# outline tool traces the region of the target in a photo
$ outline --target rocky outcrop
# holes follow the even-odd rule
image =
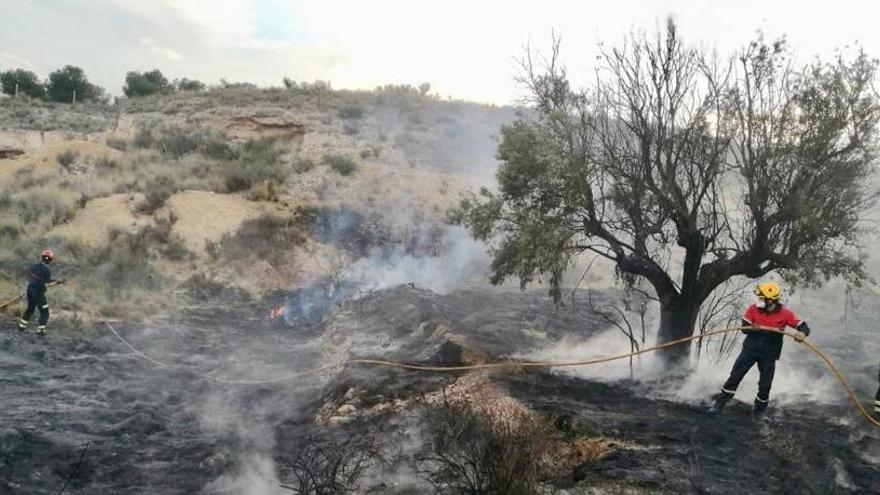
[[[25,151],[14,147],[4,146],[0,145],[0,159],[7,159],[14,158],[18,156],[23,155]]]

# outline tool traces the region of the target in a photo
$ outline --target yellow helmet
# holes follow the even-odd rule
[[[760,297],[767,300],[774,301],[779,301],[781,294],[781,290],[778,284],[772,281],[770,282],[765,282],[758,284],[755,290],[755,294]]]

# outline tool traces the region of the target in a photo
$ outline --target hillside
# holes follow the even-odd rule
[[[437,366],[473,365],[502,360],[573,360],[631,351],[633,345],[650,345],[657,312],[641,313],[650,334],[628,340],[607,314],[613,303],[639,304],[612,287],[615,274],[604,267],[571,274],[574,286],[557,307],[538,280],[531,290],[488,286],[488,248],[446,221],[448,210],[480,185],[494,186],[498,129],[526,110],[437,99],[405,85],[360,92],[305,88],[286,90],[236,86],[123,100],[118,105],[66,105],[0,98],[0,298],[21,291],[24,269],[45,246],[56,251],[55,273],[71,282],[49,290],[52,318],[47,339],[16,331],[10,322],[23,308],[10,305],[0,343],[0,392],[6,405],[0,427],[0,492],[15,494],[72,493],[155,494],[421,493],[592,494],[880,493],[880,437],[856,415],[824,367],[792,341],[779,365],[769,419],[753,422],[748,407],[756,379],[749,376],[725,416],[710,416],[705,410],[727,371],[740,340],[705,343],[689,374],[671,373],[655,355],[588,368],[526,370],[515,365],[489,372],[425,373],[347,362],[358,357]],[[789,298],[815,325],[815,341],[830,350],[860,393],[875,387],[877,299],[830,290],[825,293],[802,291]]]
[[[490,180],[494,169],[494,140],[501,125],[513,119],[513,109],[437,100],[408,87],[392,87],[374,92],[333,92],[325,90],[261,90],[244,87],[128,100],[117,106],[47,104],[9,98],[0,100],[0,146],[10,151],[0,162],[0,182],[5,200],[0,204],[0,248],[0,290],[12,293],[20,283],[21,268],[41,246],[50,246],[58,253],[57,269],[77,284],[75,297],[69,290],[56,306],[60,315],[130,317],[144,317],[167,305],[165,295],[193,276],[243,288],[256,297],[279,288],[293,288],[335,265],[346,264],[378,247],[410,253],[443,240],[446,210],[456,205],[462,192]],[[360,246],[340,246],[333,231],[313,236],[318,220],[352,216],[372,238],[359,240]]]

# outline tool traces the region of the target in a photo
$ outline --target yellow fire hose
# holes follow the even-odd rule
[[[22,298],[23,298],[25,294],[26,293],[22,292],[17,295],[4,301],[0,302],[0,310],[3,310],[10,305],[18,301]]]
[[[682,338],[634,352],[587,360],[571,361],[551,361],[501,362],[472,365],[443,367],[415,365],[383,360],[365,359],[354,359],[346,361],[347,364],[363,364],[387,366],[417,371],[434,372],[447,372],[512,367],[521,367],[526,368],[587,366],[624,359],[690,342],[701,338],[744,330],[754,330],[777,333],[782,333],[794,339],[796,334],[783,331],[768,327],[746,326],[735,326],[708,332],[698,335]],[[880,428],[880,422],[867,411],[850,385],[840,370],[829,356],[817,346],[805,338],[800,342],[822,359],[826,366],[830,369],[846,392],[849,398],[864,419],[875,427]]]
[[[359,364],[391,367],[422,372],[454,372],[517,367],[526,368],[541,368],[587,366],[624,359],[672,347],[707,337],[745,330],[752,330],[779,333],[795,338],[796,334],[768,327],[750,326],[733,326],[671,341],[634,352],[620,354],[612,356],[575,361],[512,361],[456,366],[433,366],[409,364],[393,361],[373,359],[349,359],[336,364],[302,371],[288,376],[256,381],[239,381],[227,380],[210,375],[198,375],[211,381],[223,384],[246,385],[263,385],[295,380],[305,375],[326,371],[347,364]],[[864,419],[874,427],[880,428],[880,422],[871,415],[864,407],[840,370],[826,353],[808,340],[799,341],[819,357],[832,372],[846,392],[849,398]],[[118,339],[136,355],[160,367],[169,368],[180,367],[153,359],[135,348],[123,338],[103,316],[98,313],[105,324]]]

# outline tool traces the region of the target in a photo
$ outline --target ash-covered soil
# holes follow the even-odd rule
[[[371,435],[383,459],[365,470],[356,490],[361,493],[429,493],[434,489],[416,461],[430,446],[420,423],[419,399],[462,379],[463,374],[425,374],[359,365],[332,366],[349,357],[371,357],[436,364],[455,364],[523,355],[564,338],[587,338],[605,327],[584,302],[557,310],[542,292],[460,291],[444,296],[406,286],[370,294],[331,310],[322,323],[291,327],[256,316],[254,308],[238,309],[225,305],[186,311],[164,321],[148,325],[115,324],[115,328],[138,349],[165,366],[137,357],[102,326],[76,337],[59,328],[45,340],[17,333],[9,323],[0,340],[0,492],[14,494],[56,493],[69,481],[65,494],[291,493],[278,485],[290,482],[291,465],[310,438],[347,439]],[[657,389],[676,387],[676,377],[603,382],[544,371],[527,373],[507,372],[486,375],[493,386],[530,410],[550,418],[560,434],[607,438],[613,445],[608,456],[574,467],[545,480],[546,490],[569,493],[880,493],[880,436],[856,418],[847,403],[777,405],[765,423],[750,421],[746,404],[736,401],[723,417],[706,415],[703,403],[667,401]],[[597,349],[595,355],[615,353],[628,348],[622,339],[617,349]],[[320,372],[297,373],[324,367]]]

